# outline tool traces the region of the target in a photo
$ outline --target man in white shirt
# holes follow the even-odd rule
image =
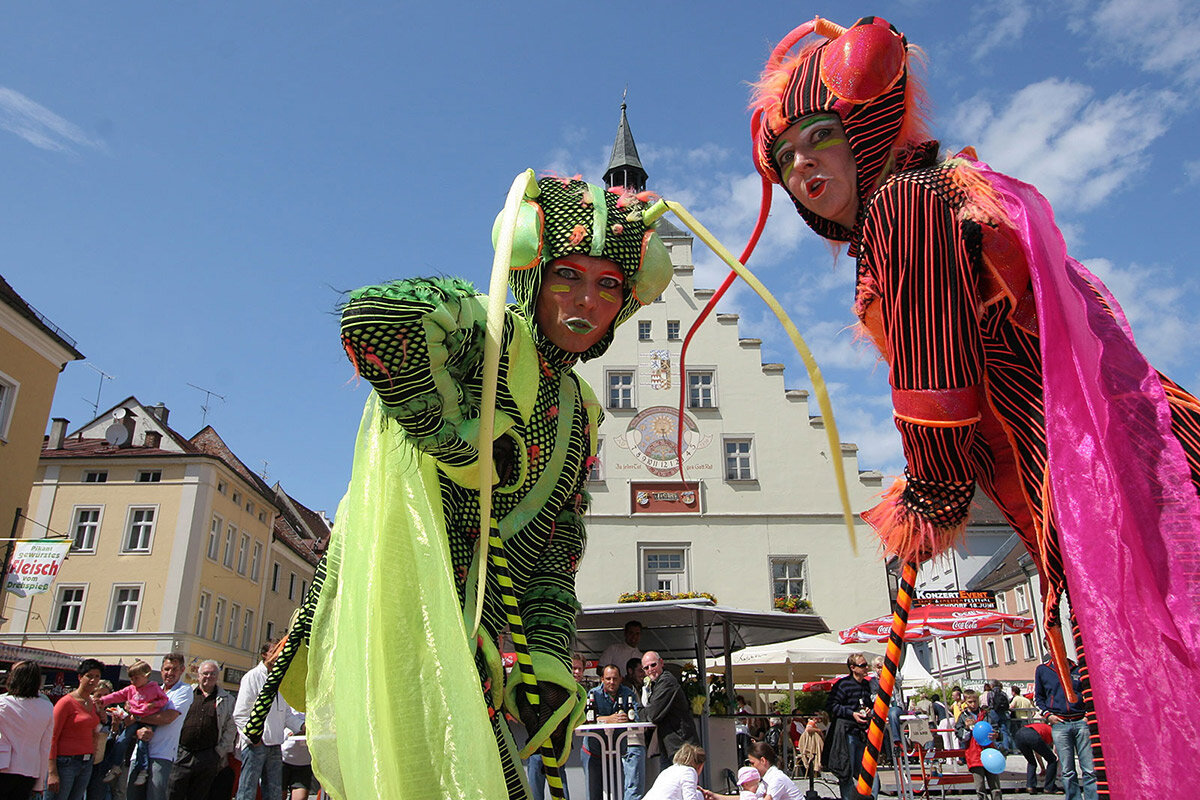
[[[261,662],[242,677],[233,714],[233,718],[239,732],[238,755],[243,764],[235,800],[254,800],[261,780],[263,798],[282,797],[282,759],[281,746],[285,739],[285,730],[291,708],[277,693],[266,717],[261,741],[256,743],[250,741],[243,733],[255,703],[266,680],[268,669],[265,659],[275,643],[269,642],[260,649]]]
[[[622,668],[633,658],[640,660],[643,654],[638,646],[642,633],[642,624],[636,620],[630,620],[625,623],[623,631],[624,642],[610,644],[603,652],[597,666],[597,675],[601,674],[604,667],[610,664],[615,664]]]
[[[137,733],[138,738],[149,742],[149,754],[150,762],[149,779],[141,786],[130,781],[126,789],[127,800],[167,800],[169,782],[177,752],[183,717],[191,703],[193,688],[181,680],[185,670],[185,659],[181,653],[169,653],[163,657],[160,670],[163,690],[171,701],[166,707],[152,715],[138,717],[139,721],[151,724],[155,728],[142,728]]]

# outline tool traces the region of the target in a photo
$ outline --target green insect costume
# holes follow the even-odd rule
[[[330,796],[347,800],[374,797],[526,798],[529,791],[519,759],[537,751],[564,759],[583,708],[583,693],[570,674],[570,653],[578,607],[573,580],[585,548],[586,478],[602,413],[591,389],[571,369],[578,360],[599,357],[612,342],[613,330],[663,291],[673,271],[666,247],[643,222],[639,198],[575,180],[543,178],[538,198],[521,204],[509,283],[516,301],[505,313],[495,414],[493,515],[498,531],[490,541],[480,632],[471,638],[479,564],[480,517],[477,453],[487,298],[459,279],[412,279],[354,291],[342,314],[342,342],[358,373],[374,386],[361,422],[349,491],[339,507],[329,552],[270,672],[259,703],[269,704],[278,686],[290,703],[307,711],[307,733],[315,771]],[[616,262],[624,277],[622,304],[614,322],[598,343],[579,355],[554,346],[533,320],[546,263],[569,254],[593,255]],[[511,634],[519,662],[506,677],[497,645],[503,632]],[[504,711],[522,720],[531,737],[520,752],[509,733]]]

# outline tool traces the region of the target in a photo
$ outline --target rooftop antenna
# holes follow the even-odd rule
[[[93,419],[98,415],[98,411],[101,393],[102,388],[105,380],[111,380],[115,377],[106,373],[90,362],[85,361],[84,364],[99,374],[99,383],[96,398],[92,404],[93,410]],[[87,398],[80,398],[87,402]]]
[[[261,476],[264,481],[268,481],[268,469],[269,461],[265,459],[261,460],[262,465]]]
[[[224,402],[226,397],[208,389],[189,383],[186,384],[190,387],[206,393],[205,403],[201,405],[202,415],[202,427],[206,424],[207,414],[209,410],[209,404],[213,396]]]

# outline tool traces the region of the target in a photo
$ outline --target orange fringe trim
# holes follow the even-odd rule
[[[901,500],[907,481],[901,477],[882,495],[883,502],[861,514],[861,518],[873,527],[879,537],[885,555],[897,557],[903,561],[910,561],[918,564],[942,554],[948,550],[961,538],[966,526],[965,522],[957,526],[946,528],[935,527],[932,523],[909,510]]]
[[[976,160],[974,149],[969,147],[945,163],[951,167],[950,176],[955,185],[965,193],[966,200],[959,212],[960,219],[969,220],[982,224],[1007,226],[1011,224],[1009,217],[1001,203],[1000,196],[992,185],[972,166],[965,159]]]

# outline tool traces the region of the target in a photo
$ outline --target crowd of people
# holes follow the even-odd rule
[[[196,665],[195,684],[183,680],[188,663],[182,653],[165,654],[160,665],[161,683],[151,679],[152,666],[139,658],[127,666],[129,684],[118,690],[102,676],[106,665],[93,657],[82,660],[77,669],[77,686],[54,700],[46,690],[41,666],[35,661],[20,661],[11,666],[0,702],[0,797],[10,800],[252,800],[262,791],[262,798],[304,800],[320,790],[313,776],[302,715],[277,696],[267,716],[267,725],[261,737],[248,738],[243,732],[266,675],[272,642],[261,649],[262,661],[243,677],[236,695],[219,686],[220,664],[210,659]]]

